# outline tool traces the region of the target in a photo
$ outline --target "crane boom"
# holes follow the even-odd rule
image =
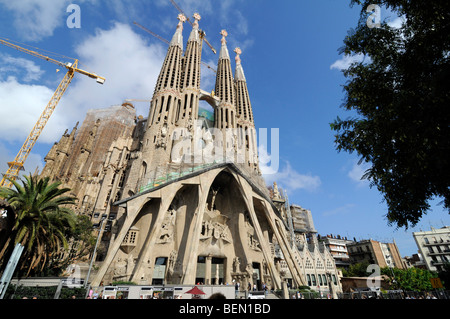
[[[206,38],[206,35],[204,31],[203,30],[199,31],[200,33],[200,35],[201,39],[205,41],[206,43],[210,48],[213,52],[215,54],[216,54],[216,50],[214,48],[208,41]]]
[[[205,41],[214,54],[216,54],[216,51],[212,46],[206,39],[206,35],[204,31],[202,30],[198,30],[199,34],[201,39]],[[170,1],[177,10],[186,17],[187,21],[193,26],[193,24],[188,17],[184,12],[178,5],[174,0],[170,0]]]
[[[35,51],[24,48],[17,45],[4,40],[0,38],[0,43],[4,44],[4,45],[12,48],[17,49],[17,50],[48,61],[57,65],[82,74],[90,77],[96,79],[98,83],[103,84],[105,80],[106,79],[93,73],[77,68],[77,66],[74,66],[74,63],[64,63],[49,57],[41,54]]]
[[[189,18],[178,5],[174,0],[170,0],[173,5],[179,12],[185,16],[187,20],[191,25],[192,27],[193,25],[193,24],[190,20]]]
[[[136,22],[133,22],[134,24],[142,29],[147,32],[151,34],[160,40],[166,43],[166,44],[170,44],[170,42],[164,38],[155,33]],[[208,44],[213,51],[215,53],[216,53],[215,49],[210,45],[202,35],[204,35],[204,34],[203,30],[201,34],[200,32],[200,37]],[[201,60],[202,65],[203,63],[204,65],[215,73],[217,71],[206,63],[202,61]]]
[[[41,54],[35,51],[29,50],[1,39],[0,38],[0,43],[18,50],[67,68],[68,70],[44,110],[13,161],[8,163],[9,168],[5,174],[4,174],[0,183],[0,187],[6,187],[10,188],[13,185],[12,180],[16,179],[20,170],[23,170],[24,163],[53,112],[64,93],[73,79],[75,72],[77,72],[96,79],[98,83],[103,84],[106,79],[93,73],[78,69],[78,61],[77,59],[72,63],[65,64],[61,62]]]
[[[133,22],[133,23],[147,32],[153,35],[154,36],[167,44],[169,44],[171,43],[167,40],[163,38],[157,34],[148,29],[136,22]]]

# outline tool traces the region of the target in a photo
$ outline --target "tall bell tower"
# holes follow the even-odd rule
[[[295,286],[305,285],[305,281],[297,261],[300,257],[292,251],[292,244],[286,236],[288,232],[278,210],[270,198],[269,193],[258,169],[255,126],[246,80],[240,59],[241,49],[236,49],[236,66],[234,78],[226,38],[228,32],[221,30],[221,47],[218,60],[214,95],[200,90],[202,37],[199,33],[200,15],[194,14],[194,23],[183,55],[183,22],[187,19],[182,15],[178,16],[179,22],[169,47],[156,84],[144,132],[135,137],[140,143],[133,143],[136,147],[130,151],[126,184],[122,198],[112,204],[121,209],[117,216],[117,223],[105,258],[92,283],[94,287],[102,281],[130,280],[142,285],[171,284],[191,285],[200,282],[213,285],[238,282],[244,287],[255,284],[260,290],[263,283],[274,289],[282,289],[283,276],[275,250],[281,251]],[[197,142],[196,130],[200,99],[205,99],[214,107],[214,122],[212,143],[215,147],[215,160],[211,162],[191,163],[192,151]],[[245,150],[241,163],[236,156],[238,150]],[[178,148],[180,142],[183,148]]]

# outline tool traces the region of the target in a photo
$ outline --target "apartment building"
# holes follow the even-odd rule
[[[370,239],[364,240],[347,244],[347,248],[350,256],[350,261],[352,264],[357,263],[368,262],[371,264],[376,264],[382,267],[395,267],[401,269],[405,269],[405,266],[400,255],[398,248],[395,242],[391,243],[384,243],[380,242]]]
[[[428,270],[433,271],[439,271],[443,270],[444,263],[450,263],[450,226],[444,226],[444,227],[437,229],[432,226],[430,231],[425,231],[413,232],[413,236],[415,240],[418,247],[419,252]]]

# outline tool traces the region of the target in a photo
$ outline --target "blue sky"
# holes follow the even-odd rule
[[[369,188],[369,182],[359,180],[365,168],[357,165],[357,154],[339,153],[335,150],[333,133],[328,125],[337,116],[344,118],[350,115],[339,108],[344,98],[342,87],[346,80],[340,70],[349,61],[337,52],[350,28],[356,26],[359,16],[359,7],[350,8],[349,1],[322,0],[315,1],[282,0],[277,2],[266,0],[177,0],[179,4],[190,18],[195,11],[201,14],[200,28],[206,31],[207,39],[216,49],[220,48],[220,31],[225,28],[228,32],[227,43],[232,57],[234,48],[238,46],[242,49],[241,59],[247,81],[257,128],[279,128],[279,170],[274,174],[265,176],[268,183],[276,180],[281,187],[286,190],[290,201],[312,211],[316,229],[323,235],[330,234],[389,242],[395,239],[402,256],[418,252],[411,232],[450,224],[448,213],[435,201],[432,209],[417,226],[407,231],[388,226],[385,218],[386,208],[379,191]],[[71,61],[65,56],[80,59],[79,67],[107,78],[103,86],[84,76],[77,74],[52,116],[25,164],[27,173],[43,166],[46,153],[63,132],[83,120],[87,110],[121,104],[126,99],[151,99],[155,82],[168,46],[134,25],[135,21],[170,41],[176,27],[178,12],[168,0],[141,1],[137,0],[22,0],[14,1],[0,0],[0,37],[57,53],[63,56],[51,56],[63,62]],[[2,45],[0,49],[0,171],[6,172],[6,162],[13,159],[62,78],[64,71],[56,73],[56,65],[17,51]],[[81,28],[68,28],[67,19],[74,11],[65,12],[70,3],[80,7]],[[205,67],[202,73],[202,89],[212,91],[215,75]],[[205,44],[202,57],[203,61],[214,67],[218,59]],[[136,102],[137,114],[148,116],[148,103]],[[382,10],[381,17],[395,23],[397,18]],[[185,22],[183,35],[185,43],[192,27]]]

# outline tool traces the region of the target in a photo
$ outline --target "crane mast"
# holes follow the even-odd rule
[[[16,179],[19,174],[19,171],[24,169],[24,164],[29,154],[61,98],[71,82],[74,76],[75,72],[77,72],[90,77],[96,79],[98,83],[103,84],[106,79],[93,73],[88,72],[78,68],[78,62],[77,58],[73,63],[64,63],[43,55],[35,51],[30,50],[11,43],[0,38],[0,43],[18,50],[61,66],[67,68],[67,72],[62,80],[30,133],[13,161],[8,163],[9,168],[5,174],[4,174],[0,183],[0,187],[5,187],[9,188],[13,185],[12,181]]]

